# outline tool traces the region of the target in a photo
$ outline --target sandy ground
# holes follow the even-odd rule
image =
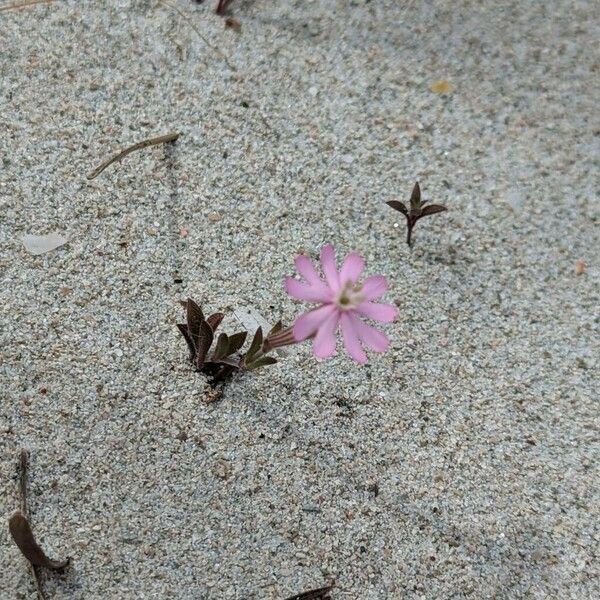
[[[233,1],[242,32],[226,29],[210,4],[179,0],[66,1],[0,12],[0,179],[1,291],[0,513],[6,518],[18,507],[17,458],[21,446],[31,450],[31,519],[49,554],[74,557],[73,569],[43,583],[51,599],[277,599],[336,580],[335,600],[573,598],[600,598],[598,437],[599,273],[598,134],[598,4],[592,1],[520,2],[311,1]],[[342,353],[326,364],[316,362],[307,343],[291,349],[280,364],[230,383],[222,400],[206,406],[204,379],[192,371],[174,324],[180,317],[179,300],[191,295],[212,311],[251,306],[270,321],[290,321],[302,309],[283,292],[282,277],[293,272],[293,256],[301,250],[315,257],[325,242],[365,255],[368,273],[386,273],[401,318],[388,328],[392,350],[359,369]],[[412,252],[404,245],[402,216],[385,206],[386,199],[406,199],[418,178],[425,197],[448,205],[449,212],[418,223]],[[0,598],[35,598],[26,564],[3,527],[0,532]],[[181,131],[177,144],[139,150],[89,182],[84,175],[113,152],[146,137]],[[22,235],[56,231],[68,236],[69,244],[40,257],[23,248]],[[452,93],[433,93],[429,87],[440,80],[452,83]]]

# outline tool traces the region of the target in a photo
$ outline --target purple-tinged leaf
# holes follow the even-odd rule
[[[188,333],[188,329],[186,324],[177,324],[177,327],[185,339],[189,349],[190,353],[190,359],[193,361],[196,353],[196,349],[194,343],[192,339]]]
[[[208,323],[203,320],[200,325],[200,330],[197,339],[197,349],[195,359],[195,365],[197,369],[201,370],[204,364],[205,360],[214,338],[213,331]]]
[[[271,334],[267,337],[263,345],[263,351],[267,352],[279,348],[297,343],[293,333],[293,327],[288,327],[290,328],[282,329],[273,335]]]
[[[267,335],[267,338],[272,336],[276,334],[283,329],[283,325],[281,320],[279,320],[271,329]]]
[[[200,330],[201,323],[204,322],[204,315],[199,305],[190,298],[188,298],[186,304],[188,333],[192,339],[197,349],[198,346],[197,340]]]
[[[33,565],[53,570],[60,570],[65,568],[70,562],[69,558],[62,561],[53,560],[48,557],[36,541],[32,531],[28,520],[22,512],[18,511],[9,519],[9,530],[13,539],[26,559]]]
[[[229,338],[227,334],[221,333],[218,338],[216,346],[212,360],[217,361],[221,358],[227,355],[227,353],[229,346]]]
[[[433,204],[423,207],[420,217],[431,215],[434,214],[441,212],[447,211],[447,208],[442,205]]]
[[[217,313],[212,314],[206,319],[209,325],[213,331],[213,333],[215,332],[221,323],[224,317],[224,314],[222,313],[217,312]]]
[[[239,369],[240,367],[240,359],[238,358],[234,359],[226,356],[221,358],[217,361],[214,362],[214,364],[222,364],[230,366],[236,368],[234,369]]]
[[[418,182],[416,182],[411,195],[410,201],[411,211],[415,212],[419,210],[421,206],[421,192],[420,187]]]
[[[245,341],[247,336],[247,332],[243,331],[235,334],[229,337],[229,346],[227,350],[227,356],[231,355],[240,350],[243,345]]]
[[[250,347],[246,355],[246,364],[253,360],[254,356],[259,352],[262,346],[263,342],[263,338],[262,327],[259,327],[256,331]]]
[[[405,215],[408,219],[409,214],[405,204],[399,201],[393,200],[391,201],[387,201],[386,204]]]
[[[249,370],[254,370],[261,367],[277,363],[277,359],[273,357],[267,356],[263,356],[248,364],[246,368]]]

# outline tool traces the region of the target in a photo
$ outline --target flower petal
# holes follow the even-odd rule
[[[298,272],[307,282],[312,284],[323,283],[320,277],[311,260],[307,256],[303,255],[298,255],[295,259],[295,265]]]
[[[339,278],[341,287],[348,283],[355,283],[361,275],[364,268],[364,259],[356,253],[350,253],[345,259],[341,269]]]
[[[368,318],[381,322],[387,323],[393,321],[397,315],[397,310],[394,306],[386,304],[379,304],[371,302],[363,302],[357,306],[355,311]]]
[[[330,301],[332,295],[329,289],[324,284],[316,285],[311,285],[305,284],[291,277],[287,277],[285,283],[287,293],[296,299],[312,302],[326,303]]]
[[[388,350],[390,342],[387,336],[373,327],[361,321],[352,311],[349,315],[360,340],[370,349],[376,352],[384,352]]]
[[[322,248],[320,256],[321,266],[327,282],[334,293],[340,290],[339,276],[336,265],[335,256],[335,250],[331,244],[327,244]]]
[[[336,309],[334,305],[330,304],[312,310],[299,316],[296,320],[293,326],[293,332],[295,340],[299,342],[311,337],[324,322]]]
[[[326,359],[330,357],[335,353],[336,345],[336,339],[335,332],[337,328],[339,319],[339,312],[336,310],[320,325],[313,342],[313,353],[317,358]]]
[[[350,356],[358,363],[363,364],[367,362],[367,358],[362,348],[353,322],[349,314],[345,312],[341,316],[341,328],[345,347]]]
[[[379,275],[369,277],[365,280],[362,289],[362,294],[365,299],[369,301],[380,298],[387,290],[387,282],[384,276]]]

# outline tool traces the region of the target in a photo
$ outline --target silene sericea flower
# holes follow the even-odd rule
[[[392,322],[397,315],[397,309],[392,305],[373,302],[386,293],[387,285],[385,277],[378,275],[367,277],[363,282],[359,281],[364,268],[364,259],[359,255],[353,252],[346,257],[339,272],[336,265],[335,251],[332,245],[327,244],[321,251],[320,260],[324,280],[309,258],[302,255],[296,256],[295,263],[298,273],[304,278],[305,283],[290,277],[286,277],[285,286],[288,294],[296,299],[321,305],[299,316],[293,326],[293,334],[297,343],[313,337],[313,352],[317,358],[328,359],[336,352],[336,335],[339,327],[347,353],[358,363],[363,364],[368,361],[363,346],[376,352],[385,352],[389,346],[389,340],[386,335],[364,322],[364,318],[385,323]]]

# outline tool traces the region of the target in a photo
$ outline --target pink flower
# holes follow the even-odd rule
[[[309,258],[302,255],[296,257],[295,264],[300,275],[305,279],[306,284],[288,276],[285,282],[286,292],[296,299],[320,304],[320,306],[298,317],[293,326],[294,339],[299,342],[313,337],[313,351],[316,357],[324,359],[331,357],[335,353],[337,328],[341,328],[345,348],[352,358],[363,365],[368,360],[362,345],[376,352],[385,352],[389,346],[389,341],[386,335],[362,321],[363,317],[386,323],[392,322],[397,314],[396,308],[387,304],[373,303],[387,291],[387,282],[384,276],[372,276],[359,283],[364,266],[364,259],[356,253],[349,254],[345,259],[339,273],[336,266],[335,251],[332,245],[325,245],[321,252],[320,261],[325,280],[322,279]]]

